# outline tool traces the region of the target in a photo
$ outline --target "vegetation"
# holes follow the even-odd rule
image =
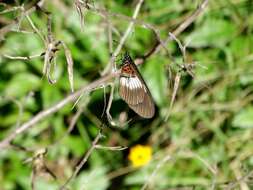
[[[14,0],[0,2],[0,141],[0,190],[27,189],[61,189],[86,190],[127,189],[132,190],[143,189],[237,189],[248,190],[253,188],[253,72],[252,68],[253,58],[253,1],[249,0],[169,0],[96,1],[66,0],[41,1]],[[118,91],[118,83],[120,65],[125,52],[129,52],[150,90],[156,106],[155,116],[150,119],[141,118],[120,98]],[[111,107],[109,98],[113,98]]]

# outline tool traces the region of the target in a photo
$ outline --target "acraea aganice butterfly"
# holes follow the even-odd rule
[[[119,94],[124,101],[128,104],[130,108],[136,112],[139,115],[144,118],[151,118],[153,117],[155,112],[155,108],[153,100],[150,92],[144,80],[138,70],[137,67],[132,59],[128,53],[126,52],[123,58],[121,66],[121,70],[119,86]]]

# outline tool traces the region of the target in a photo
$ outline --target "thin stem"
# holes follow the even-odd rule
[[[104,75],[109,72],[112,71],[112,66],[114,62],[116,56],[118,55],[122,48],[125,42],[133,27],[134,23],[135,22],[131,21],[128,26],[127,29],[124,34],[120,41],[120,42],[117,47],[115,51],[114,51],[112,56],[110,60],[110,62],[104,70],[102,74],[103,75]],[[134,13],[132,17],[134,19],[136,19],[140,10],[142,4],[144,0],[139,0],[138,4],[136,6]]]
[[[65,98],[57,103],[51,107],[40,112],[28,121],[20,126],[20,127],[16,129],[12,132],[5,138],[1,141],[0,142],[0,149],[2,148],[6,148],[10,143],[13,139],[14,139],[19,135],[25,132],[29,129],[33,127],[37,123],[45,118],[50,115],[56,112],[62,108],[67,104],[77,99],[81,94],[85,92],[89,92],[99,87],[107,84],[114,78],[118,76],[119,76],[119,72],[115,72],[98,79],[93,82],[90,83],[90,84],[83,87],[79,90],[74,93],[69,95]]]
[[[93,151],[96,147],[96,145],[102,136],[101,131],[103,130],[101,129],[100,129],[95,139],[93,140],[92,145],[86,153],[85,155],[79,164],[76,166],[75,170],[65,183],[60,187],[60,190],[62,190],[66,189],[66,186],[70,183],[72,179],[76,177],[80,170],[84,165],[87,161],[89,157]]]

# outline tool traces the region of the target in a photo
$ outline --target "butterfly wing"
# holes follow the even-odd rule
[[[122,76],[124,77],[120,77],[120,80],[119,93],[123,100],[129,104],[134,105],[138,104],[144,101],[145,91],[141,82],[138,78],[139,77],[126,77]]]
[[[154,102],[153,102],[151,94],[144,80],[138,70],[137,66],[136,66],[128,53],[126,53],[122,61],[121,73],[120,80],[119,93],[123,100],[128,104],[130,108],[134,110],[136,113],[145,118],[150,118],[154,116],[155,110]]]
[[[153,101],[150,96],[146,93],[144,96],[143,102],[133,105],[129,104],[129,107],[132,109],[138,114],[142,117],[147,118],[152,118],[154,116],[155,110],[154,104]]]
[[[132,109],[138,114],[142,117],[146,118],[150,118],[154,116],[155,110],[154,104],[149,91],[148,90],[145,83],[138,77],[140,76],[130,77],[126,77],[122,76],[121,78],[120,76],[120,82],[119,93],[122,98],[129,106]]]

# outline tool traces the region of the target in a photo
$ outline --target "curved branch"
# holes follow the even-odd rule
[[[77,99],[81,94],[85,92],[89,92],[97,88],[107,84],[114,78],[118,76],[119,76],[119,72],[115,72],[108,75],[102,77],[94,81],[87,85],[86,85],[74,93],[69,95],[65,98],[57,103],[51,107],[40,112],[28,121],[20,126],[21,127],[17,128],[1,141],[0,142],[0,149],[5,148],[9,145],[11,144],[9,143],[19,135],[25,132],[29,129],[33,127],[37,123],[48,116],[56,112],[62,108],[67,104]]]
[[[196,11],[178,26],[172,33],[175,36],[177,36],[183,32],[187,27],[193,23],[204,10],[207,7],[209,0],[203,0],[196,10]],[[142,57],[143,61],[159,50],[163,44],[157,40],[153,47]],[[169,34],[167,38],[164,43],[165,44],[167,44],[168,43],[170,39],[170,35]]]

